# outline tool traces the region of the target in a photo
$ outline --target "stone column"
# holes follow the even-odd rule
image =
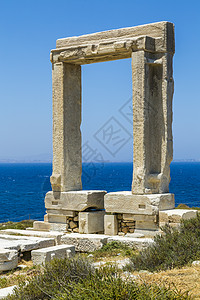
[[[132,194],[139,194],[166,193],[169,191],[170,174],[170,165],[172,158],[173,147],[172,142],[172,106],[173,88],[172,65],[172,59],[173,55],[166,53],[151,53],[143,51],[132,52],[132,69],[133,91],[133,129],[134,145],[133,168],[133,173]]]
[[[82,189],[81,178],[82,167],[81,148],[81,133],[80,129],[81,121],[81,66],[65,63],[52,63],[52,70],[53,92],[53,173],[50,179],[53,191],[63,192]]]

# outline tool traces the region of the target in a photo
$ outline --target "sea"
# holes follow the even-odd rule
[[[20,164],[16,163],[2,163],[0,166],[0,223],[10,221],[18,221],[27,219],[42,220],[45,213],[44,198],[47,191],[51,190],[50,181],[50,176],[52,172],[52,164],[48,163],[24,163]],[[83,189],[104,190],[108,192],[119,191],[126,191],[131,190],[132,174],[133,167],[132,163],[94,163],[83,163],[82,172],[82,179]],[[182,203],[192,207],[200,207],[200,162],[172,162],[171,167],[171,173],[170,192],[175,194],[175,202],[176,206]]]

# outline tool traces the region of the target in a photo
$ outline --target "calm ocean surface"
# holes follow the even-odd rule
[[[44,200],[45,193],[51,189],[49,178],[51,174],[52,167],[51,164],[0,164],[0,222],[9,221],[18,221],[29,218],[33,219],[42,220],[45,213]],[[83,189],[101,189],[106,190],[109,192],[114,191],[131,190],[132,172],[132,163],[117,163],[95,164],[83,164],[83,174],[82,179],[83,185]],[[194,206],[200,206],[200,162],[175,162],[171,164],[171,175],[170,192],[175,194],[176,205],[183,203],[191,207]]]

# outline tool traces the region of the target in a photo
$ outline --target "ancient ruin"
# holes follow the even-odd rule
[[[56,45],[56,49],[52,50],[50,56],[52,64],[53,96],[53,172],[51,178],[52,191],[48,192],[45,199],[45,205],[47,213],[43,222],[34,222],[34,230],[58,230],[79,233],[103,233],[110,235],[132,233],[136,230],[149,230],[156,231],[159,227],[159,211],[174,209],[174,195],[169,193],[170,169],[173,153],[172,120],[172,102],[174,86],[172,62],[175,49],[174,40],[174,24],[167,22],[159,22],[140,26],[106,31],[81,36],[58,39]],[[114,60],[132,58],[133,110],[133,130],[134,142],[132,191],[108,193],[104,191],[82,191],[81,177],[82,169],[81,136],[80,126],[81,122],[81,65]]]

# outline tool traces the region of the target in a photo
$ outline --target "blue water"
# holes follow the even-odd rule
[[[38,220],[42,220],[45,213],[44,200],[45,193],[51,189],[49,180],[52,170],[51,164],[0,164],[0,222],[9,221],[17,221],[30,218]],[[83,185],[83,189],[101,189],[106,190],[109,192],[114,191],[131,190],[132,172],[132,163],[117,163],[95,164],[91,163],[89,164],[83,164],[83,174],[82,179]],[[186,162],[182,163],[181,162],[175,163],[175,162],[171,164],[171,175],[170,192],[175,194],[176,205],[183,203],[191,207],[194,206],[200,206],[200,162],[194,162],[190,163]]]

